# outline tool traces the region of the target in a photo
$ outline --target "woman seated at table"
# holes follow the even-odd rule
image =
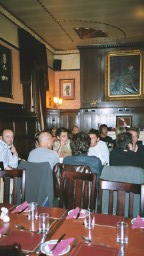
[[[136,152],[134,152],[132,140],[132,135],[128,132],[124,132],[126,133],[121,133],[117,135],[116,142],[116,148],[110,152],[110,165],[117,166],[135,166],[144,168],[144,157]]]
[[[78,133],[73,135],[72,139],[70,143],[71,148],[72,152],[72,156],[68,156],[64,158],[63,162],[64,164],[77,165],[88,165],[92,172],[97,174],[97,183],[101,174],[102,169],[102,165],[101,161],[98,157],[94,156],[88,156],[87,154],[90,146],[91,140],[88,134],[84,132],[80,132]]]

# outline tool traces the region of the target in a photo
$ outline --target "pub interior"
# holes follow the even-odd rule
[[[119,1],[120,5],[116,6],[115,0],[88,1],[84,0],[68,2],[55,0],[51,2],[43,0],[18,1],[0,0],[0,130],[6,129],[14,132],[14,145],[16,149],[18,163],[17,167],[0,168],[0,255],[78,255],[122,255],[129,256],[136,255],[140,256],[144,255],[144,137],[144,8],[140,1]],[[92,149],[92,128],[98,132],[102,124],[107,126],[107,131],[113,142],[109,143],[107,151],[111,161],[103,164],[101,158],[93,155],[87,155],[88,149],[79,148],[79,154],[89,157],[91,164],[75,162],[76,156],[74,152],[77,146],[81,147],[82,141],[85,137]],[[133,127],[136,128],[137,141],[135,142],[136,150],[123,147],[122,151],[132,151],[132,161],[127,164],[120,164],[112,165],[112,151],[116,150],[114,146],[123,137],[117,136],[116,132],[119,127],[124,128],[123,134],[131,139],[128,144],[134,145]],[[37,161],[30,161],[30,153],[34,148],[38,151],[42,147],[46,147],[50,150],[57,153],[58,160],[54,164],[52,155],[50,160],[38,162],[41,156],[37,155]],[[55,141],[60,141],[60,135],[55,135],[54,130],[58,132],[62,127],[63,133],[67,133],[72,153],[65,155],[59,153],[59,149]],[[48,219],[47,228],[40,228],[40,220],[43,212]],[[43,137],[52,136],[51,138],[47,138],[51,146],[44,146]],[[101,164],[92,166],[93,157],[97,157]],[[122,225],[120,239],[118,235],[118,222]],[[78,128],[78,135],[72,133],[73,127]],[[138,165],[133,161],[137,153],[138,157]],[[97,139],[98,144],[102,139],[99,132]],[[111,200],[112,191],[116,192]],[[31,202],[37,202],[36,208]],[[4,140],[1,132],[0,140]],[[4,222],[5,209],[7,215]],[[112,190],[109,196],[107,190]],[[16,248],[12,243],[18,243]],[[0,162],[2,153],[0,148]],[[123,158],[117,162],[124,162]]]

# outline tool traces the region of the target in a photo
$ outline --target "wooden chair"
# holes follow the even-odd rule
[[[60,193],[60,179],[63,171],[72,171],[84,173],[92,173],[91,169],[88,166],[84,165],[72,165],[60,163],[58,163],[54,166],[53,171],[53,177],[54,191],[54,195],[55,197],[59,197]]]
[[[3,178],[3,184],[4,182],[3,189],[3,202],[6,203],[11,203],[16,204],[19,196],[20,203],[25,201],[25,170],[19,169],[13,169],[11,170],[0,170],[0,178]],[[10,201],[10,189],[11,183],[13,188],[12,195],[12,201]],[[20,196],[20,192],[21,194],[21,199]],[[19,179],[20,178],[22,179]]]
[[[89,209],[94,210],[95,210],[96,198],[96,174],[87,173],[83,173],[70,171],[63,171],[62,173],[60,185],[60,198],[59,207],[64,207],[68,209],[69,210],[78,207],[85,209],[91,208]]]
[[[20,244],[16,243],[15,243],[11,245],[0,245],[0,256],[21,256],[25,254],[22,254],[21,248]]]
[[[109,181],[101,179],[99,180],[98,197],[97,213],[102,213],[102,199],[103,191],[108,189],[109,193],[108,210],[108,214],[113,214],[113,210],[114,194],[115,190],[117,193],[117,200],[116,211],[116,215],[124,216],[125,210],[125,203],[126,193],[129,193],[129,200],[128,213],[128,217],[132,218],[133,216],[133,208],[134,194],[138,194],[141,195],[141,199],[140,212],[141,216],[144,216],[144,185],[138,184],[134,184],[122,182],[113,181]]]

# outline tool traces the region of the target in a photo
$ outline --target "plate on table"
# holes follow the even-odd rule
[[[136,220],[136,218],[134,218],[131,220],[131,224],[135,224],[134,223]],[[144,223],[144,218],[141,218],[143,221]],[[143,228],[144,228],[144,227],[140,227]]]
[[[49,241],[48,241],[42,244],[41,247],[41,252],[47,255],[51,255],[52,256],[53,254],[54,253],[50,253],[50,249],[48,245],[53,245],[54,246],[57,242],[59,240],[51,240]],[[70,248],[70,245],[69,245],[58,255],[63,255],[69,252]]]
[[[84,209],[81,209],[79,218],[84,218],[88,215],[88,211]],[[68,215],[69,215],[75,210],[73,209],[69,211],[68,210]],[[74,218],[75,218],[75,217],[74,216]]]

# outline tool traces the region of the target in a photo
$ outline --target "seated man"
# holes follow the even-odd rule
[[[14,139],[14,134],[13,130],[12,130],[8,128],[4,128],[0,133],[0,138],[1,136],[0,143],[0,161],[2,161],[4,165],[4,169],[8,169],[17,168],[18,164],[18,154],[15,147],[13,143]]]
[[[93,129],[90,129],[89,133],[88,133],[91,140],[91,143],[88,153],[89,156],[95,156],[99,158],[101,161],[103,166],[104,165],[109,165],[109,151],[107,146],[106,143],[100,140],[99,141],[100,134],[99,136],[99,131],[95,129],[91,128]]]
[[[138,153],[138,154],[142,153],[144,156],[144,147],[140,142],[139,140],[138,142],[139,136],[139,130],[135,127],[131,127],[130,129],[129,127],[127,131],[132,134],[132,141],[133,147],[133,151]]]
[[[80,132],[80,128],[79,127],[75,125],[75,126],[72,127],[72,135]]]
[[[52,150],[51,149],[53,145],[53,142],[52,135],[48,132],[43,131],[39,133],[38,136],[37,141],[38,139],[38,146],[29,153],[28,161],[31,162],[38,163],[45,162],[49,162],[50,165],[53,170],[54,165],[59,162],[59,157],[57,153]]]
[[[72,152],[72,156],[68,156],[64,158],[63,162],[64,164],[77,165],[86,165],[91,169],[92,173],[96,173],[97,175],[97,184],[102,170],[102,165],[101,161],[98,157],[94,156],[89,156],[87,155],[89,147],[90,147],[90,137],[84,132],[80,132],[74,135],[73,136],[70,144],[71,146]]]
[[[57,139],[54,141],[53,150],[57,152],[60,158],[65,158],[63,157],[68,156],[72,154],[71,151],[70,143],[70,139],[68,139],[68,130],[66,128],[62,127],[60,128],[58,128],[56,132]]]
[[[100,140],[101,140],[107,143],[108,147],[112,147],[113,143],[113,139],[109,136],[107,135],[108,131],[108,128],[106,124],[102,124],[102,126],[101,124],[99,129],[100,135]]]
[[[128,132],[124,132],[126,133],[121,133],[117,135],[116,142],[116,149],[112,150],[110,153],[110,165],[117,166],[135,166],[144,168],[144,159],[143,155],[139,154],[136,153],[138,152],[134,152],[133,148],[132,139],[132,135]]]

